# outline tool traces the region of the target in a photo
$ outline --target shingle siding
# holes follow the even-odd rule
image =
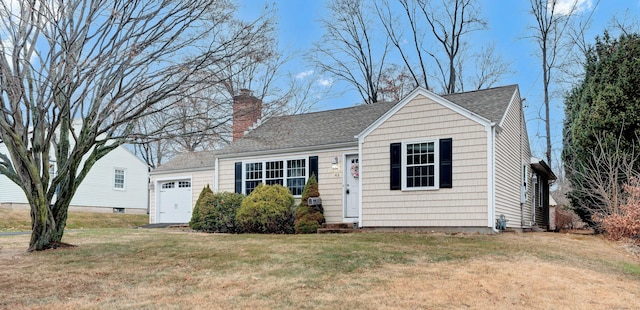
[[[362,146],[361,166],[362,188],[362,226],[367,227],[456,227],[460,226],[473,227],[487,227],[487,133],[484,126],[473,121],[446,107],[432,101],[422,96],[418,96],[368,135]],[[390,169],[389,147],[391,143],[423,138],[453,138],[453,188],[449,189],[409,191],[393,191],[389,189]]]
[[[523,165],[529,166],[530,156],[529,146],[525,123],[522,112],[519,96],[515,96],[506,113],[503,121],[501,125],[501,130],[496,139],[496,218],[503,214],[508,221],[507,227],[522,228],[521,199],[521,189]],[[526,216],[531,216],[530,204],[525,203],[522,208],[525,212],[524,217],[526,223]]]

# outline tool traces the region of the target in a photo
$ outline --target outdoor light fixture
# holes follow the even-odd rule
[[[332,168],[333,170],[337,170],[338,168],[338,157],[334,157],[332,160],[331,165],[332,163]]]

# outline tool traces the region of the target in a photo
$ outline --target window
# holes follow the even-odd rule
[[[265,184],[269,185],[273,185],[277,184],[282,185],[284,184],[283,175],[283,161],[275,161],[271,162],[265,162]]]
[[[262,163],[247,163],[245,173],[245,193],[248,195],[257,187],[259,183],[261,183],[263,178]]]
[[[125,170],[121,169],[114,169],[114,189],[124,190],[125,188]]]
[[[303,190],[306,182],[305,175],[306,170],[305,163],[305,159],[298,159],[294,160],[287,160],[287,186],[291,192],[295,196],[302,195]]]
[[[436,169],[435,142],[425,142],[423,143],[415,143],[405,144],[404,150],[405,152],[405,162],[404,162],[406,174],[405,181],[405,188],[432,188],[436,186]]]
[[[165,183],[161,185],[162,189],[166,189],[175,188],[175,183],[173,182],[168,182],[170,183]]]
[[[190,188],[191,186],[191,182],[189,181],[179,181],[178,184],[178,188]]]
[[[452,188],[452,178],[453,174],[452,165],[452,138],[444,139],[429,139],[414,141],[399,142],[390,144],[390,190],[415,190]]]
[[[273,185],[277,184],[282,185],[288,188],[294,196],[298,196],[302,194],[306,180],[307,174],[306,159],[293,159],[289,160],[271,161],[244,163],[244,193],[248,195],[261,183],[269,185]]]

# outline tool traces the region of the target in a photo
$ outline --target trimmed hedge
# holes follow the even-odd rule
[[[250,195],[244,199],[241,206],[238,210],[236,216],[236,223],[241,232],[254,233],[293,233],[293,209],[295,205],[295,201],[289,190],[281,185],[267,185],[259,184]]]

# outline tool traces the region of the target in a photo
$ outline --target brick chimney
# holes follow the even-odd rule
[[[233,108],[232,141],[235,141],[243,137],[244,133],[248,130],[260,119],[262,112],[262,101],[259,99],[251,95],[251,92],[247,89],[241,89],[240,94],[234,97]]]

